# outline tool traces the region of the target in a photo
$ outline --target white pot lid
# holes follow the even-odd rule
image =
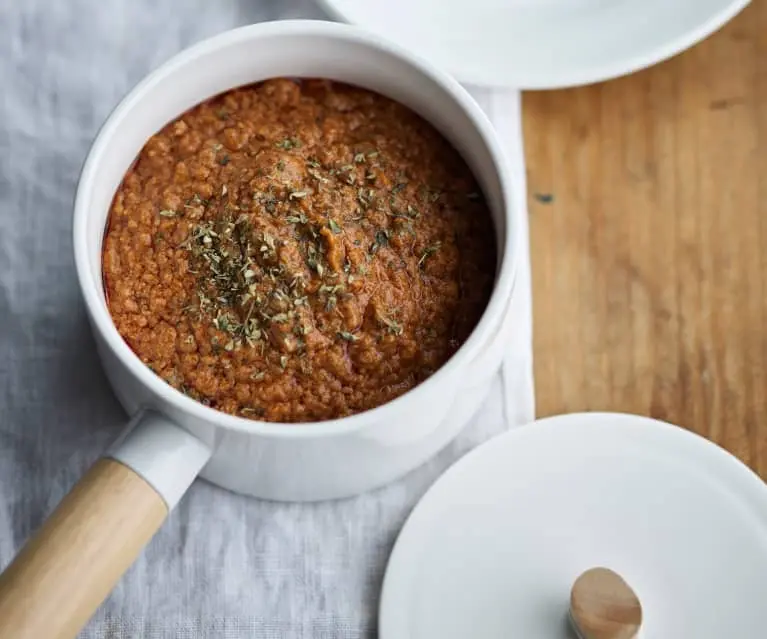
[[[413,50],[453,73],[460,81],[481,86],[510,86],[524,89],[564,87],[602,81],[644,68],[679,53],[715,31],[748,4],[749,0],[471,0],[320,0],[328,12],[343,20],[364,26]]]
[[[620,414],[588,413],[548,418],[499,436],[467,455],[434,484],[411,514],[392,552],[384,583],[380,613],[380,639],[572,639],[565,622],[571,585],[581,572],[595,566],[607,566],[622,575],[640,597],[644,611],[642,639],[765,639],[767,628],[767,486],[739,460],[711,442],[682,429],[647,418]]]

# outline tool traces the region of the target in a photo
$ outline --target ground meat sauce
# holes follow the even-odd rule
[[[275,422],[303,422],[342,417],[381,405],[413,388],[445,363],[476,326],[491,293],[497,255],[490,213],[468,167],[440,134],[410,110],[376,93],[322,80],[276,79],[224,93],[190,110],[149,139],[115,195],[105,238],[103,268],[109,309],[120,334],[146,365],[171,385],[198,401],[228,413]]]

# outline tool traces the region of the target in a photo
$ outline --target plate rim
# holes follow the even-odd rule
[[[688,445],[699,447],[718,457],[729,469],[729,480],[724,484],[731,486],[734,481],[747,486],[747,503],[750,507],[757,498],[767,507],[767,484],[759,475],[732,453],[711,440],[683,427],[661,420],[637,414],[603,411],[586,411],[548,416],[511,429],[486,441],[467,453],[438,477],[419,499],[407,517],[397,536],[387,561],[381,588],[377,618],[379,639],[394,639],[387,629],[396,611],[388,602],[392,597],[393,580],[399,576],[391,571],[398,569],[400,555],[406,550],[414,526],[418,525],[422,510],[429,506],[429,499],[442,484],[460,473],[487,449],[509,440],[513,440],[545,425],[551,428],[577,427],[577,423],[585,419],[590,423],[613,422],[612,428],[634,426],[659,432],[666,432],[668,436],[688,441]],[[767,530],[767,518],[761,517],[765,526]]]
[[[627,76],[670,59],[696,45],[715,33],[751,4],[751,0],[731,0],[728,4],[709,18],[702,20],[698,26],[685,32],[664,45],[640,51],[634,55],[586,67],[576,71],[552,72],[541,74],[529,74],[523,71],[515,73],[499,82],[490,80],[490,75],[469,77],[450,68],[445,69],[461,83],[484,88],[515,88],[521,90],[549,90],[564,89],[590,85]],[[340,7],[337,0],[316,0],[322,9],[333,19],[356,25],[369,30],[368,25],[353,21],[348,13]],[[436,65],[443,66],[439,60],[430,60]],[[379,33],[381,37],[386,37],[384,33]]]

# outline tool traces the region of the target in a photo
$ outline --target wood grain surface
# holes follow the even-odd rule
[[[629,77],[575,90],[526,93],[523,100],[530,200],[536,392],[539,416],[582,410],[610,410],[646,414],[682,425],[723,445],[767,479],[767,3],[759,0],[714,36],[674,59]]]

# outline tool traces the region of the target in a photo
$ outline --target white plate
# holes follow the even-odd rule
[[[379,0],[320,0],[328,12],[339,19],[365,26],[416,51],[450,71],[461,81],[482,86],[510,86],[524,89],[565,87],[595,82],[623,75],[651,65],[678,53],[714,32],[748,4],[748,0]]]
[[[380,639],[571,639],[565,622],[570,586],[584,569],[602,564],[623,575],[641,598],[644,609],[643,639],[765,639],[767,629],[767,487],[755,474],[724,450],[687,431],[646,418],[605,413],[568,415],[546,419],[493,439],[457,463],[427,493],[408,520],[394,548],[385,577],[380,612]]]

